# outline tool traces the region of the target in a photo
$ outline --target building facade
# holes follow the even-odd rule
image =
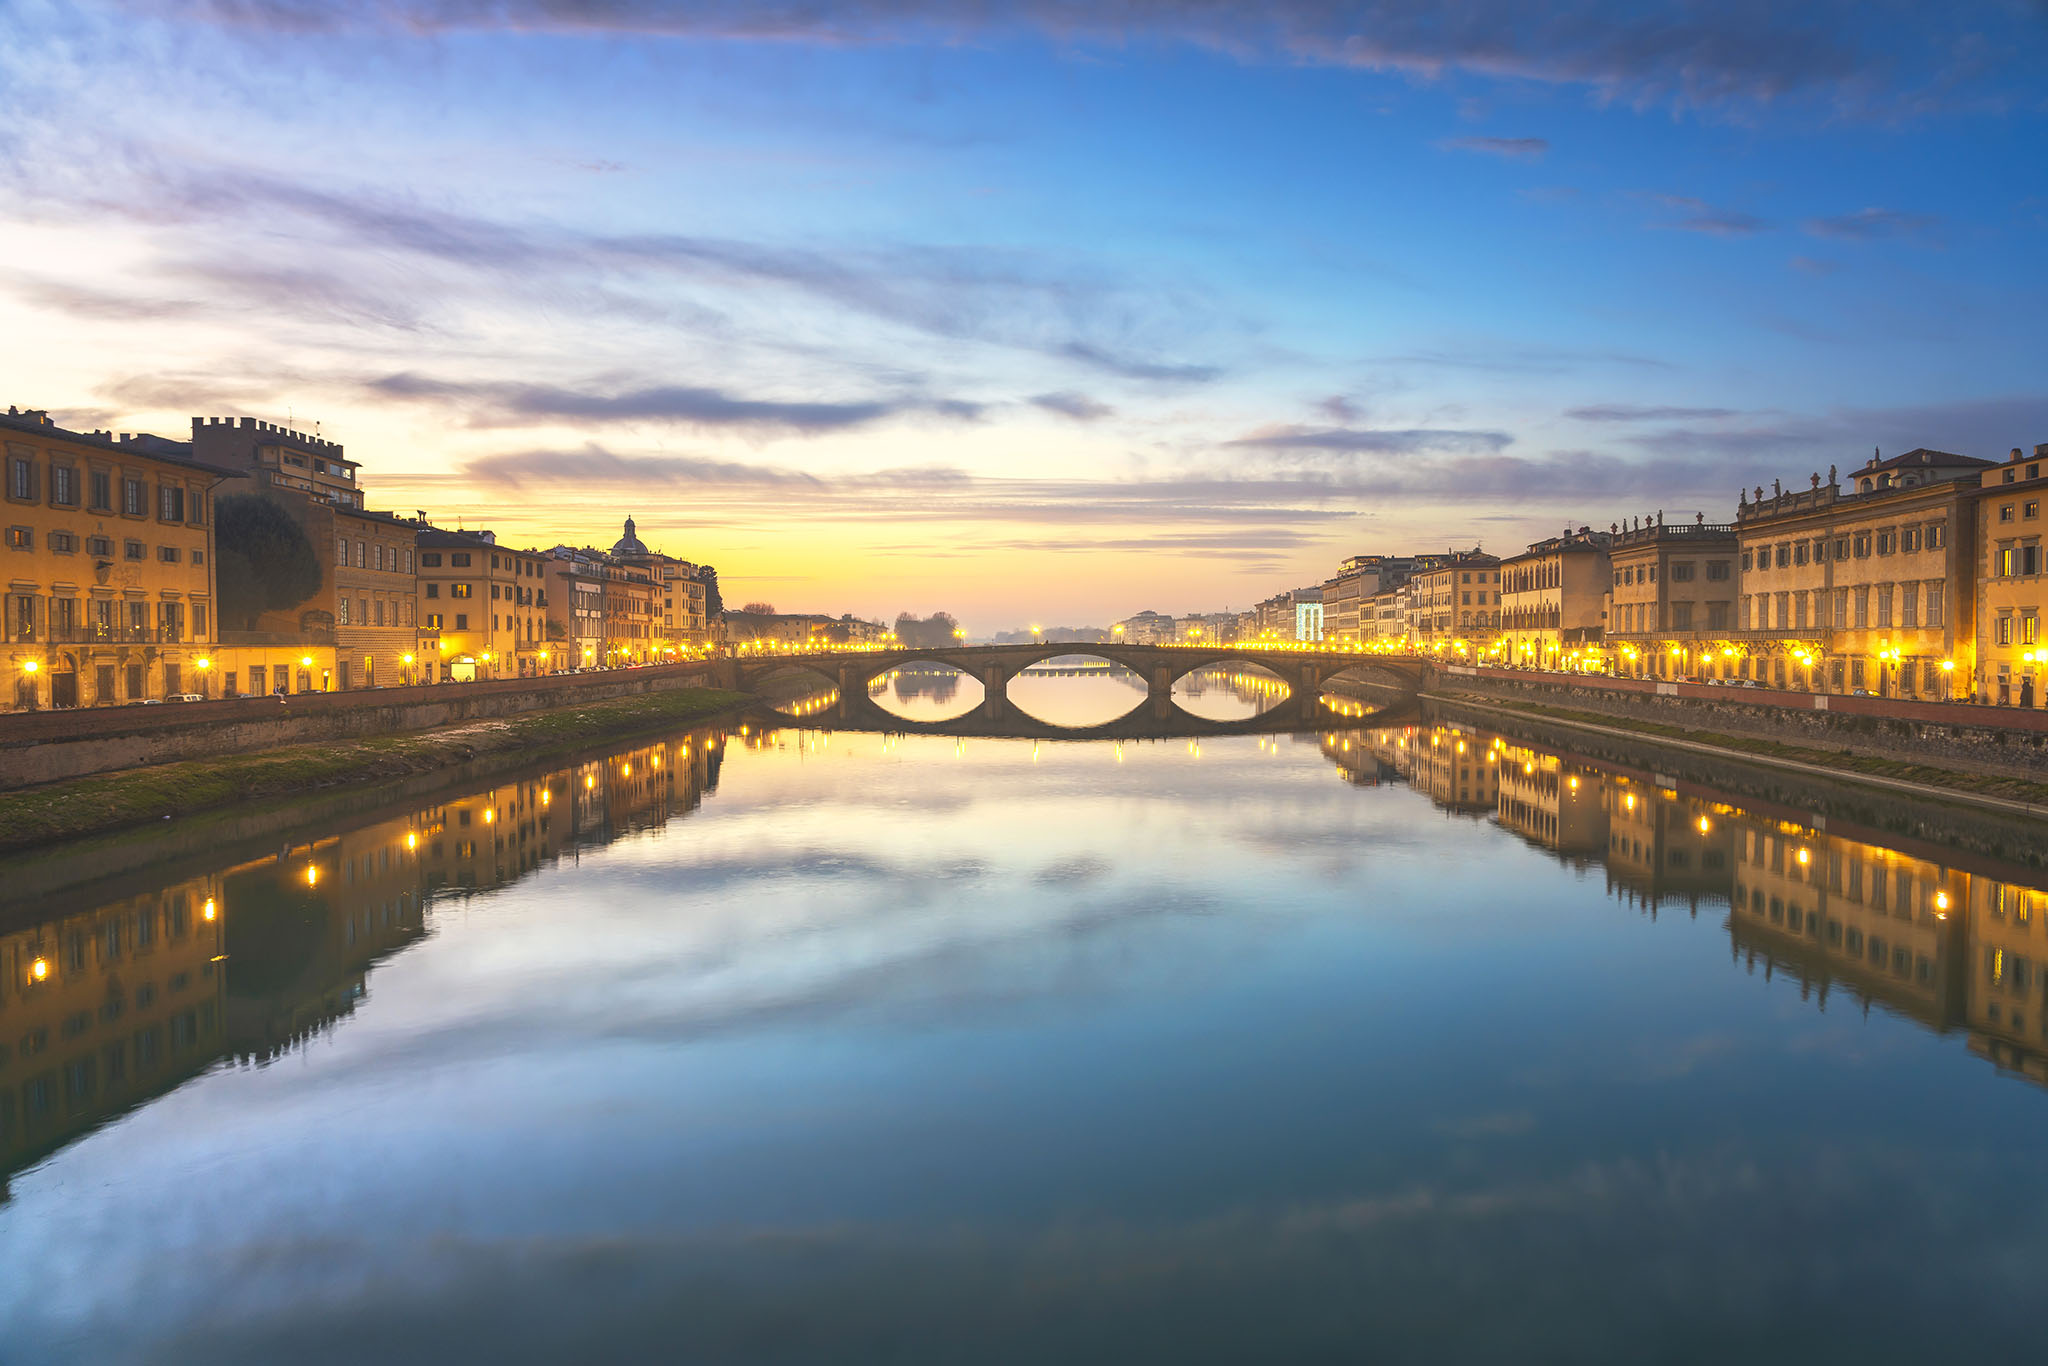
[[[1941,700],[1954,688],[1954,679],[1972,680],[1976,645],[1974,609],[1977,490],[1990,461],[1921,449],[1887,460],[1876,458],[1852,473],[1845,489],[1832,468],[1825,484],[1816,473],[1809,490],[1743,494],[1738,506],[1740,596],[1737,610],[1741,676],[1780,687]]]
[[[539,552],[499,547],[492,533],[425,528],[418,532],[418,614],[422,630],[430,635],[432,648],[420,680],[426,682],[538,676],[575,664],[564,661],[561,645],[551,645],[548,624],[549,559]]]
[[[1583,528],[1531,545],[1526,552],[1500,562],[1500,632],[1490,651],[1496,660],[1518,667],[1553,669],[1575,667],[1575,658],[1600,647],[1605,627],[1604,616],[1612,581],[1608,534]]]
[[[1733,676],[1739,653],[1729,645],[1735,630],[1739,582],[1735,569],[1740,546],[1732,524],[1707,524],[1702,513],[1693,523],[1666,525],[1661,514],[1628,527],[1616,524],[1611,533],[1612,594],[1606,633],[1613,671],[1633,677],[1666,679]]]
[[[109,705],[215,692],[212,670],[217,628],[212,507],[216,488],[234,474],[185,457],[178,442],[115,441],[110,433],[77,433],[56,427],[44,413],[11,411],[0,417],[0,465],[4,465],[4,502],[0,502],[5,572],[4,624],[7,685],[0,693],[0,706],[9,709]]]
[[[2015,447],[2005,465],[1985,475],[1977,496],[1974,568],[1977,587],[1974,679],[1957,681],[1957,690],[1972,686],[1978,700],[1995,704],[2034,707],[2048,706],[2048,641],[2042,637],[2042,622],[2048,611],[2048,557],[2043,546],[2043,508],[2048,502],[2048,443],[2034,445],[2031,458]]]
[[[1429,557],[1431,562],[1415,571],[1411,596],[1415,642],[1427,649],[1440,645],[1455,652],[1461,645],[1468,654],[1482,653],[1499,628],[1500,560],[1476,550]]]
[[[345,458],[342,445],[253,418],[192,418],[192,458],[207,464],[244,473],[258,491],[284,490],[339,507],[363,508],[365,499],[358,481],[358,463]]]

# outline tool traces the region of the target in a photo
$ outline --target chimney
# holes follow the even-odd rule
[[[2013,447],[2010,452],[2009,459],[2009,463],[2016,463],[2022,460],[2023,456],[2022,449],[2018,447]]]
[[[2038,459],[2048,459],[2048,443],[2037,443],[2034,449],[2034,457]]]

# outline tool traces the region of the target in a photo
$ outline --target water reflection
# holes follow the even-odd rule
[[[0,939],[0,1263],[0,1310],[27,1358],[296,1360],[321,1343],[384,1359],[430,1359],[451,1335],[496,1358],[666,1359],[687,1339],[709,1359],[894,1359],[907,1334],[934,1335],[940,1359],[1131,1359],[1070,1338],[1081,1320],[1122,1345],[1161,1333],[1176,1360],[1240,1360],[1281,1336],[1290,1358],[1513,1359],[1771,1358],[1775,1348],[1957,1344],[1958,1325],[2030,1325],[2006,1272],[2043,1254],[2029,1138],[2047,1113],[2041,879],[2021,869],[1467,726],[1359,727],[1343,721],[1316,732],[1123,745],[946,739],[783,726],[685,734],[481,786],[207,870],[23,909]],[[1320,1312],[1365,1297],[1368,1324]]]
[[[1145,702],[1148,690],[1145,678],[1128,668],[1091,656],[1058,656],[1022,670],[1010,680],[1007,691],[1008,703],[1028,715],[1051,725],[1078,728],[1105,724],[1127,715]]]
[[[1174,701],[1191,715],[1219,721],[1232,721],[1258,716],[1290,696],[1290,689],[1277,675],[1257,665],[1223,663],[1192,671],[1173,684]]]
[[[982,705],[986,690],[982,683],[960,669],[948,665],[914,663],[879,675],[869,685],[869,696],[886,711],[914,722],[938,722],[966,715]]]
[[[2048,1085],[2048,950],[2041,922],[2048,900],[2037,871],[1965,854],[1831,831],[1794,812],[1753,811],[1709,791],[1680,791],[1680,783],[1518,743],[1506,737],[1456,726],[1378,729],[1325,735],[1323,750],[1354,783],[1405,782],[1449,813],[1483,818],[1576,869],[1603,868],[1607,892],[1653,915],[1671,905],[1725,912],[1731,946],[1745,970],[1795,978],[1801,995],[1821,1008],[1843,993],[1860,1009],[1877,1004],[1938,1032],[1967,1031],[1969,1051],[2037,1083]]]
[[[163,1093],[222,1059],[265,1064],[335,1027],[363,1003],[375,964],[429,935],[432,909],[520,881],[553,863],[637,832],[657,830],[697,806],[716,784],[726,741],[715,732],[635,747],[523,781],[493,786],[333,836],[283,846],[270,856],[57,916],[0,936],[0,1180],[141,1101]]]

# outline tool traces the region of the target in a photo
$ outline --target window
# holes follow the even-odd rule
[[[147,493],[144,481],[134,478],[123,478],[123,515],[138,517],[146,516],[147,511]]]
[[[1901,595],[1900,626],[1905,627],[1917,627],[1919,610],[1919,586],[1916,582],[1901,585]]]
[[[425,624],[428,629],[437,630],[441,629],[443,624],[443,615],[436,613],[429,613],[426,618]]]
[[[1711,560],[1706,562],[1705,576],[1708,581],[1727,581],[1730,577],[1730,565],[1728,561]]]
[[[1923,597],[1923,607],[1924,625],[1931,628],[1943,626],[1943,601],[1944,585],[1940,580],[1926,582]]]
[[[1998,513],[1998,520],[2002,523],[2008,523],[2014,520],[2016,508],[2016,504],[2009,502],[1999,504]]]
[[[455,629],[459,631],[466,631],[468,628],[468,618],[467,614],[457,613],[456,619]]]
[[[345,567],[349,561],[349,542],[347,536],[337,536],[336,563]]]
[[[1723,601],[1714,601],[1706,604],[1706,625],[1709,630],[1727,629],[1730,603]]]
[[[1676,562],[1671,565],[1670,579],[1675,582],[1689,582],[1694,579],[1695,567],[1692,562]]]
[[[1869,612],[1870,600],[1870,590],[1868,586],[1861,586],[1854,589],[1854,625],[1858,628],[1867,628],[1870,624]]]
[[[1788,567],[1790,563],[1790,543],[1781,543],[1776,546],[1774,558],[1776,567],[1783,568]]]
[[[1885,583],[1877,586],[1877,615],[1875,624],[1881,627],[1887,627],[1894,624],[1893,612],[1894,584]]]
[[[1937,522],[1928,525],[1926,529],[1926,537],[1925,544],[1927,549],[1932,550],[1943,548],[1946,543],[1946,522]]]
[[[2021,643],[2031,645],[2037,643],[2039,639],[2039,620],[2037,614],[2031,610],[2021,616]]]
[[[1854,558],[1859,559],[1869,558],[1871,551],[1871,534],[1867,532],[1855,534],[1853,541],[1853,550]]]
[[[129,561],[143,561],[146,557],[146,548],[143,542],[136,540],[127,540],[124,544],[124,558]]]
[[[2023,504],[2022,513],[2023,520],[2030,520],[2037,519],[2039,514],[2039,502],[2030,500]],[[53,468],[53,491],[56,471]]]
[[[158,490],[159,500],[159,520],[167,522],[183,521],[185,516],[185,491],[181,486],[167,485],[160,485]]]
[[[158,608],[159,639],[170,642],[183,640],[183,605],[175,602],[160,602]]]
[[[450,596],[457,599],[470,599],[473,595],[473,585],[468,583],[455,583],[450,586]]]
[[[54,531],[48,534],[48,548],[54,552],[72,553],[77,550],[77,537],[68,531]]]
[[[451,552],[449,559],[451,567],[469,567],[471,563],[471,555],[467,552]]]
[[[2014,640],[2014,618],[2009,614],[2001,614],[1996,621],[1995,643],[2001,646],[2010,646]]]
[[[2017,573],[2018,557],[2017,550],[2009,544],[1998,549],[1996,553],[1996,576],[2001,577],[2011,577]]]
[[[1921,547],[1922,533],[1919,528],[1907,528],[1901,533],[1902,543],[1902,550],[1906,553],[1913,553],[1919,551]]]
[[[37,466],[30,460],[18,456],[9,459],[8,472],[8,497],[19,500],[30,501],[37,499],[39,494],[39,483]]]
[[[381,599],[372,603],[373,624],[380,627],[385,625],[385,604]]]
[[[440,552],[421,552],[419,556],[419,564],[424,567],[439,567],[443,561]]]
[[[89,505],[92,510],[101,511],[112,511],[111,478],[109,472],[96,470],[90,472],[88,481],[89,491]]]
[[[7,543],[10,549],[19,550],[33,550],[34,536],[32,529],[25,527],[10,527],[7,531]]]
[[[1744,571],[1749,571],[1754,567],[1753,562],[1753,552],[1748,549],[1744,549],[1741,553],[1741,569]]]
[[[1672,629],[1680,631],[1690,631],[1693,627],[1693,604],[1689,602],[1673,602],[1671,606]]]
[[[88,539],[87,550],[90,555],[105,559],[111,559],[113,555],[113,544],[110,538],[102,537],[93,537]]]
[[[1846,537],[1841,537],[1834,541],[1833,557],[1837,562],[1849,560],[1850,556],[1850,540]]]
[[[410,549],[405,549],[403,553],[403,564],[402,573],[409,575],[414,572],[414,552]]]
[[[337,624],[343,626],[352,625],[351,612],[351,603],[349,598],[343,596],[338,599]]]
[[[379,572],[385,569],[385,546],[381,543],[375,543],[373,551],[373,568]]]
[[[2020,558],[2019,573],[2032,577],[2040,572],[2040,546],[2036,543],[2030,543],[2020,547]]]
[[[1897,535],[1894,530],[1888,529],[1877,533],[1877,553],[1881,556],[1887,556],[1895,553]]]
[[[1809,548],[1807,542],[1803,540],[1794,545],[1793,552],[1793,564],[1801,566],[1805,565],[1808,561]]]
[[[53,464],[50,470],[50,500],[53,505],[71,507],[76,506],[78,501],[78,481],[76,468],[70,465]]]
[[[158,551],[159,561],[165,563],[179,563],[182,557],[179,548],[170,546],[159,546]]]
[[[425,586],[425,596],[430,599],[437,599],[440,595],[440,584],[435,582],[428,582]]]
[[[192,614],[192,626],[194,638],[203,641],[207,635],[207,606],[202,603],[194,603],[191,610]]]
[[[366,543],[359,539],[355,545],[355,568],[367,568],[367,560]]]

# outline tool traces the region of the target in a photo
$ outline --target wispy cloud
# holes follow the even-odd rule
[[[1502,431],[1421,428],[1403,429],[1367,429],[1284,424],[1263,428],[1227,443],[1231,447],[1277,452],[1325,452],[1329,453],[1410,455],[1427,452],[1495,452],[1512,443],[1514,437]]]
[[[364,388],[381,397],[443,403],[470,413],[472,426],[515,425],[541,420],[671,422],[696,428],[817,433],[840,431],[907,414],[926,413],[963,421],[980,417],[982,405],[958,400],[901,399],[834,402],[746,399],[709,387],[664,385],[606,392],[542,384],[499,381],[449,381],[406,372],[368,380]]]
[[[1792,268],[1808,275],[1821,276],[1832,274],[1840,269],[1841,263],[1833,260],[1799,255],[1791,258],[1789,263]]]
[[[1937,216],[1876,207],[1871,207],[1840,215],[1811,218],[1802,223],[1803,229],[1812,236],[1842,241],[1866,241],[1888,238],[1905,238],[1927,242],[1940,222]]]
[[[1756,216],[1742,211],[1714,206],[1698,198],[1668,194],[1655,194],[1648,197],[1661,207],[1674,213],[1676,217],[1651,222],[1649,226],[1658,229],[1685,231],[1724,237],[1748,236],[1769,230],[1771,224]]]
[[[1547,139],[1532,137],[1465,136],[1441,140],[1437,145],[1442,149],[1464,151],[1517,160],[1540,160],[1548,151],[1551,145]]]
[[[1566,410],[1565,416],[1579,421],[1596,422],[1635,422],[1661,420],[1715,419],[1734,416],[1737,410],[1711,407],[1646,406],[1621,404],[1607,404],[1577,407]]]
[[[1078,421],[1092,422],[1114,415],[1114,408],[1085,394],[1071,391],[1062,391],[1037,395],[1029,401],[1040,408]]]

